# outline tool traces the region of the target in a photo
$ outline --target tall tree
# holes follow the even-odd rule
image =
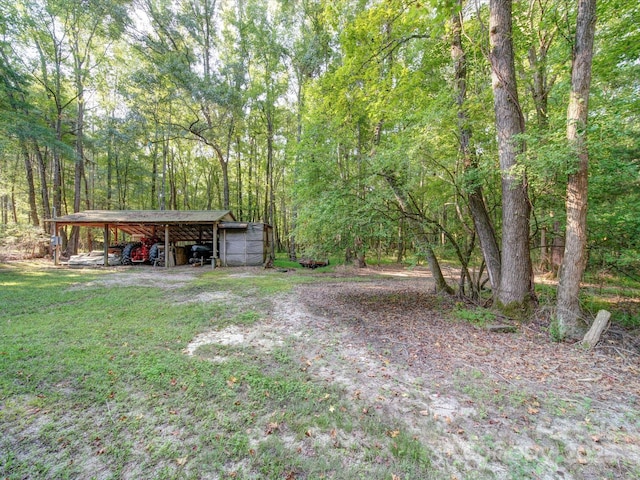
[[[532,228],[532,233],[538,242],[539,252],[539,268],[543,269],[551,268],[550,241],[556,244],[563,244],[559,227],[558,215],[561,214],[564,183],[558,168],[552,162],[558,151],[556,125],[560,124],[558,109],[550,109],[551,95],[564,63],[565,51],[561,42],[557,42],[560,23],[558,17],[566,14],[567,5],[559,4],[550,0],[532,0],[515,4],[519,7],[514,14],[519,16],[517,36],[519,42],[522,61],[518,75],[525,80],[526,90],[529,95],[523,95],[524,110],[529,108],[527,130],[528,147],[527,152],[529,191],[535,211],[535,224]]]
[[[20,139],[18,147],[24,160],[26,175],[30,222],[35,225],[39,224],[39,210],[43,212],[44,218],[51,218],[48,186],[46,148],[54,144],[53,136],[46,120],[46,114],[42,115],[47,105],[39,94],[40,90],[31,69],[37,69],[36,65],[30,64],[28,60],[31,56],[24,51],[24,45],[33,40],[38,20],[26,15],[29,10],[21,3],[12,9],[2,11],[6,22],[2,29],[4,35],[11,33],[14,40],[4,37],[0,44],[0,82],[1,96],[6,100],[11,112],[12,120],[3,122],[6,135]],[[44,222],[42,227],[46,230],[47,226]],[[39,188],[40,195],[35,194]]]
[[[573,154],[570,160],[566,197],[566,212],[567,218],[564,257],[559,274],[557,309],[557,323],[559,338],[576,337],[581,330],[580,320],[581,316],[581,309],[579,301],[579,293],[580,283],[586,266],[588,182],[588,168],[589,158],[587,144],[588,111],[596,17],[596,0],[579,0],[575,40],[573,45],[571,87],[571,92],[567,113],[567,140]]]
[[[173,119],[173,127],[181,129],[190,138],[207,147],[218,161],[223,184],[223,208],[228,209],[230,205],[229,164],[233,135],[238,120],[236,115],[242,110],[238,106],[238,96],[232,94],[235,85],[226,83],[220,72],[226,67],[219,63],[222,56],[220,50],[220,6],[217,0],[184,0],[168,4],[163,0],[144,0],[144,8],[151,22],[152,31],[144,34],[142,51],[148,52],[150,63],[160,66],[158,80],[165,76],[183,94],[179,96],[183,104],[184,114]],[[238,6],[242,10],[242,1]]]
[[[282,41],[287,35],[285,19],[281,10],[265,0],[253,0],[248,3],[246,24],[248,45],[252,52],[250,60],[251,64],[249,75],[251,79],[250,90],[250,108],[258,117],[261,130],[266,139],[265,180],[265,220],[274,227],[269,233],[274,237],[270,243],[272,249],[270,253],[275,256],[275,238],[279,237],[279,229],[276,223],[276,180],[278,176],[276,161],[276,135],[280,132],[281,113],[277,103],[288,88],[288,78],[284,61],[286,52]]]
[[[456,8],[452,16],[452,31],[451,54],[454,65],[454,88],[457,110],[459,148],[463,161],[466,180],[465,188],[470,211],[486,265],[491,286],[495,292],[498,288],[501,275],[501,267],[500,252],[496,233],[485,203],[482,186],[478,178],[478,160],[471,146],[471,139],[472,133],[466,105],[467,81],[467,60],[462,41],[463,25],[462,18],[464,0],[458,0]]]
[[[63,180],[65,149],[64,139],[66,126],[64,121],[72,115],[66,113],[73,101],[73,97],[67,93],[65,67],[64,63],[67,55],[64,49],[64,41],[65,37],[64,24],[56,19],[55,14],[44,5],[37,8],[31,5],[24,10],[29,11],[29,18],[25,20],[26,30],[26,35],[35,46],[37,54],[32,71],[32,75],[44,91],[47,102],[42,108],[49,127],[55,134],[55,142],[51,147],[52,165],[52,207],[55,215],[63,215],[65,206],[64,201],[65,196]],[[63,246],[66,246],[67,239],[65,230],[62,234]]]
[[[527,185],[526,173],[518,161],[518,155],[524,151],[524,144],[520,136],[525,132],[525,123],[518,96],[514,58],[512,31],[512,0],[490,0],[490,58],[492,69],[492,82],[500,165],[502,180],[502,246],[500,282],[495,297],[500,306],[512,309],[523,307],[526,311],[534,299],[532,267],[529,243],[530,207]]]
[[[73,72],[75,92],[76,111],[75,126],[75,153],[74,198],[73,209],[75,213],[81,209],[82,191],[82,185],[84,184],[86,208],[90,208],[89,196],[85,168],[86,159],[85,152],[86,102],[85,93],[91,70],[95,68],[97,63],[103,61],[110,42],[120,34],[126,25],[126,12],[122,7],[122,0],[113,0],[88,4],[82,0],[63,0],[61,4],[55,6],[58,14],[67,21],[67,35],[69,46],[73,61]],[[77,253],[79,234],[79,227],[73,227],[68,248],[70,254]]]
[[[29,123],[29,106],[25,98],[28,86],[23,75],[11,68],[5,45],[0,44],[0,92],[6,97],[9,110],[4,112],[9,118],[0,119],[1,130],[17,139],[19,149],[23,158],[25,169],[28,198],[30,223],[35,226],[39,226],[39,218],[36,200],[36,190],[34,180],[33,163],[28,146],[28,137],[33,128]]]
[[[298,165],[301,160],[300,152],[303,130],[303,113],[305,109],[305,90],[310,81],[318,74],[322,66],[326,64],[330,50],[328,45],[330,40],[322,22],[323,6],[321,2],[309,2],[303,1],[298,3],[290,26],[297,29],[293,44],[288,46],[288,55],[291,63],[295,89],[295,151],[292,172],[292,186],[297,182]],[[295,235],[295,229],[297,214],[295,198],[292,203],[291,214],[291,232],[289,236],[289,256],[291,260],[296,260],[297,254],[297,247]]]

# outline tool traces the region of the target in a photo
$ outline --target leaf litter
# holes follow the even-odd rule
[[[453,317],[456,300],[434,294],[431,280],[423,278],[382,278],[378,275],[365,282],[333,282],[329,277],[326,283],[299,285],[294,293],[275,298],[271,315],[242,334],[255,348],[269,351],[273,342],[294,345],[300,368],[322,382],[340,384],[362,415],[377,415],[403,426],[387,434],[393,438],[403,428],[432,451],[434,468],[460,478],[513,478],[513,470],[524,469],[527,478],[625,478],[640,472],[640,388],[638,352],[618,356],[617,349],[600,348],[587,352],[576,345],[552,343],[544,320],[517,325],[516,333],[496,333]],[[230,331],[210,332],[205,342],[228,342]],[[266,333],[270,340],[265,346],[254,341]]]

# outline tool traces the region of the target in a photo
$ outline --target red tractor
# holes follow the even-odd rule
[[[142,238],[140,242],[129,243],[122,249],[122,265],[128,265],[136,263],[153,263],[158,255],[158,238],[155,237],[151,238]]]

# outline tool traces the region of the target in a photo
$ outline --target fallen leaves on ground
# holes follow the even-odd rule
[[[333,283],[305,286],[305,293],[299,298],[311,311],[319,313],[330,321],[324,328],[331,329],[331,322],[345,324],[352,330],[354,342],[375,346],[386,359],[392,351],[396,362],[405,362],[408,368],[428,370],[435,381],[450,384],[458,372],[475,370],[487,378],[516,388],[521,385],[532,391],[554,391],[560,398],[565,394],[577,394],[601,401],[629,400],[628,392],[640,392],[640,378],[637,373],[640,352],[629,351],[624,358],[611,345],[617,338],[604,337],[605,346],[588,352],[573,344],[552,342],[548,330],[548,320],[542,317],[519,325],[516,333],[495,333],[456,318],[451,314],[456,305],[456,299],[434,294],[426,280],[376,280],[361,283]],[[539,405],[531,405],[528,410],[533,416],[539,412]]]

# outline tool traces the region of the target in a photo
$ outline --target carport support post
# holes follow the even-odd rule
[[[212,268],[213,270],[216,266],[217,259],[218,255],[218,247],[217,249],[218,244],[217,240],[218,234],[218,226],[217,222],[213,224],[213,228],[212,253],[213,253],[212,258]]]
[[[59,246],[57,240],[59,238],[59,234],[58,227],[56,223],[57,222],[53,222],[53,253],[54,265],[58,267],[59,261]],[[54,208],[54,218],[55,216],[55,206]]]
[[[108,251],[110,240],[110,234],[109,225],[104,223],[104,267],[108,267]]]
[[[170,249],[169,242],[169,225],[165,225],[165,237],[164,241],[165,245],[164,254],[165,258],[164,259],[164,264],[165,268],[168,268],[169,261],[169,252],[170,254],[169,247]]]

